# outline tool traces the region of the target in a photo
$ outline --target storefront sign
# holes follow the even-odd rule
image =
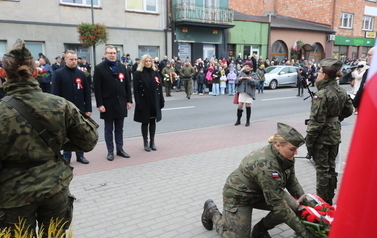
[[[366,32],[366,36],[364,37],[369,38],[376,38],[376,32]]]
[[[375,43],[375,39],[369,38],[364,38],[350,37],[340,36],[336,36],[335,40],[334,45],[341,45],[360,46],[364,46],[373,47]]]

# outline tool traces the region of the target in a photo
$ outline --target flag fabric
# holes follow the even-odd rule
[[[374,237],[377,231],[377,227],[374,219],[377,212],[377,191],[376,187],[377,175],[377,147],[375,138],[377,134],[377,56],[374,56],[371,63],[360,106],[358,110],[358,115],[344,172],[337,202],[337,208],[330,232],[330,238],[357,238]]]
[[[297,39],[294,43],[293,47],[292,48],[293,50],[298,51]]]

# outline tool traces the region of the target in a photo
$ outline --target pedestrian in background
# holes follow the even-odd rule
[[[107,160],[112,161],[114,160],[114,144],[113,140],[115,139],[117,155],[126,158],[130,158],[130,155],[123,150],[123,136],[124,118],[128,116],[128,112],[132,107],[131,82],[130,72],[123,63],[117,62],[117,51],[115,47],[111,45],[105,46],[105,59],[95,67],[94,76],[94,89],[97,107],[100,113],[100,118],[104,120],[104,131],[106,146],[108,151]]]
[[[84,72],[78,69],[77,56],[76,51],[68,50],[65,55],[65,66],[53,72],[52,77],[52,94],[63,97],[73,103],[78,107],[80,111],[85,113],[89,118],[92,113],[91,90],[90,85],[86,76]],[[80,151],[76,151],[76,161],[85,164],[89,164],[89,162],[84,156],[84,152]],[[63,155],[65,160],[70,163],[71,159],[72,151],[64,151]]]
[[[205,78],[204,69],[202,68],[200,68],[198,74],[197,73],[196,78],[198,86],[198,94],[201,96],[203,96],[203,92],[206,79]]]
[[[51,79],[53,71],[52,66],[46,63],[45,58],[41,57],[38,61],[39,63],[37,67],[38,72],[37,81],[38,81],[43,92],[50,93],[51,93]]]
[[[231,63],[229,66],[227,77],[227,83],[228,81],[227,87],[227,91],[229,96],[234,96],[235,92],[235,81],[237,77],[237,71],[234,67],[234,64]]]
[[[340,122],[345,118],[349,117],[353,112],[353,108],[352,101],[345,89],[341,88],[336,82],[336,78],[341,76],[340,68],[342,67],[343,63],[337,59],[333,58],[326,58],[320,62],[321,69],[318,72],[318,76],[316,82],[316,86],[318,90],[315,94],[312,101],[310,117],[307,128],[306,145],[309,153],[313,158],[315,162],[316,174],[317,181],[316,186],[317,195],[324,199],[329,205],[333,204],[333,200],[337,186],[337,173],[335,170],[336,166],[335,162],[341,140],[341,126]]]
[[[265,74],[267,73],[264,65],[262,63],[258,68],[256,72],[258,76],[259,81],[258,86],[258,93],[263,93],[264,89]]]
[[[297,130],[290,126],[283,123],[277,123],[277,133],[268,139],[269,145],[254,151],[249,154],[243,159],[238,168],[229,175],[225,183],[223,190],[223,205],[224,209],[222,215],[219,211],[213,200],[209,199],[204,203],[204,209],[201,219],[203,226],[208,230],[212,230],[214,225],[217,233],[222,237],[257,238],[266,238],[271,237],[267,231],[284,222],[295,231],[300,236],[306,238],[312,238],[309,232],[301,222],[296,214],[298,210],[298,204],[295,199],[299,198],[305,194],[295,175],[295,161],[294,157],[297,153],[298,148],[306,142],[303,137]],[[251,230],[253,208],[271,211],[262,220],[255,224],[252,231]]]
[[[36,229],[44,229],[43,238],[47,238],[49,227],[52,222],[60,229],[57,223],[58,219],[63,230],[68,229],[72,220],[73,206],[74,197],[70,194],[69,188],[73,175],[72,169],[60,156],[57,151],[64,150],[83,151],[87,152],[93,149],[98,140],[97,125],[94,121],[84,117],[73,103],[61,97],[42,92],[35,77],[37,73],[31,52],[25,47],[25,42],[21,39],[17,39],[15,45],[4,54],[2,77],[7,79],[4,85],[5,93],[13,98],[8,101],[16,100],[28,113],[23,112],[36,120],[40,126],[48,131],[43,134],[50,141],[54,141],[50,147],[31,125],[29,121],[23,118],[15,108],[6,102],[0,100],[0,195],[0,232],[6,227],[10,227],[12,231],[11,237],[16,237],[15,231],[22,218],[25,222],[25,232],[30,231],[36,238]]]
[[[141,129],[143,140],[144,150],[148,152],[151,150],[157,150],[155,143],[156,122],[160,121],[162,117],[161,109],[163,108],[165,103],[162,90],[162,83],[159,74],[151,56],[146,54],[142,56],[140,63],[134,75],[133,85],[135,104],[134,121],[141,123]],[[150,140],[148,144],[148,130],[149,132],[149,138]]]
[[[245,126],[250,126],[251,110],[251,106],[255,98],[255,94],[256,88],[259,82],[257,74],[253,72],[253,65],[251,61],[246,61],[243,67],[239,73],[237,78],[235,82],[236,87],[236,91],[238,94],[237,120],[235,124],[236,126],[241,124],[241,119],[243,112],[244,104],[246,109],[246,122]]]

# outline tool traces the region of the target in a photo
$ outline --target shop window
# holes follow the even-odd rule
[[[145,12],[157,12],[157,0],[126,0],[125,7],[126,5],[126,10],[136,11]]]
[[[4,55],[5,51],[6,53],[7,48],[6,41],[0,41],[0,54],[1,56]]]
[[[373,31],[374,19],[374,17],[368,16],[364,16],[363,19],[363,26],[362,30],[369,31]]]
[[[96,7],[100,7],[100,0],[64,0],[60,0],[60,3],[63,4],[75,6],[80,6],[91,7],[92,1],[93,1],[93,6]]]
[[[159,59],[159,47],[157,46],[139,46],[138,49],[138,54],[140,57],[144,55],[144,54],[148,54],[153,58],[158,57]]]
[[[341,17],[341,21],[340,26],[342,28],[347,28],[351,29],[353,26],[353,14],[349,13],[342,13]]]

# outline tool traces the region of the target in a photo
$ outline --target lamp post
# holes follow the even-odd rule
[[[91,0],[91,11],[92,23],[94,26],[94,12],[93,1],[95,0]],[[93,47],[93,65],[96,66],[96,49],[94,44]]]

